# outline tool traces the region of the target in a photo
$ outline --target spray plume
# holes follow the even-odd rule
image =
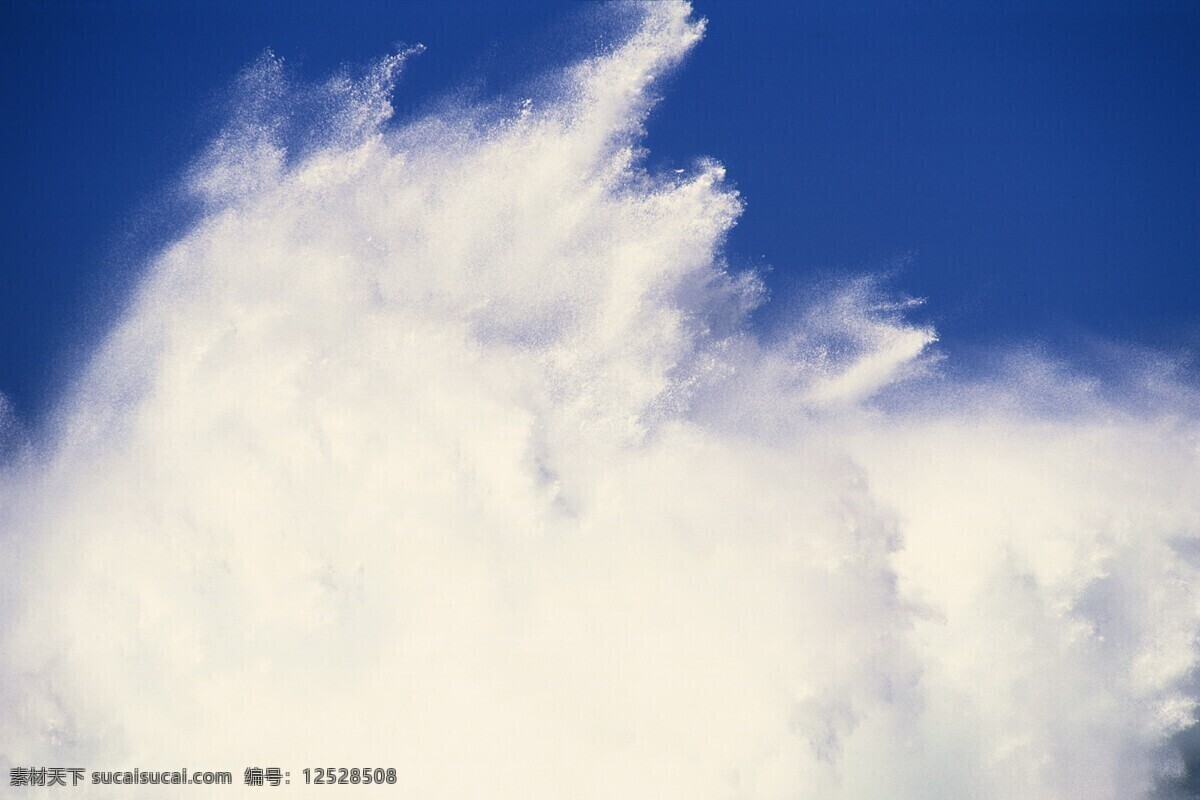
[[[186,176],[186,188],[205,205],[201,220],[154,260],[123,318],[78,381],[47,446],[14,448],[1,479],[4,573],[0,659],[0,760],[13,765],[220,769],[278,765],[291,770],[290,795],[304,795],[303,766],[396,766],[398,797],[443,798],[1128,798],[1143,795],[1176,769],[1165,741],[1193,721],[1200,552],[1200,422],[1194,391],[1165,377],[1135,382],[1117,398],[1047,359],[1012,357],[991,381],[965,384],[938,375],[934,336],[868,278],[812,300],[783,335],[765,341],[748,322],[766,296],[759,278],[727,267],[722,242],[742,210],[718,163],[705,160],[683,175],[648,173],[639,143],[656,79],[679,63],[704,30],[684,2],[645,5],[623,43],[544,80],[542,96],[527,102],[439,112],[403,125],[391,123],[390,95],[410,50],[317,87],[299,86],[269,53],[238,80],[239,110]]]

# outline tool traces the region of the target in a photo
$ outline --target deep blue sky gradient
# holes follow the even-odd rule
[[[782,297],[829,273],[895,268],[893,287],[929,299],[922,316],[937,324],[951,356],[994,341],[1038,340],[1067,355],[1083,337],[1099,336],[1175,349],[1200,343],[1200,2],[747,2],[696,0],[697,11],[711,20],[707,39],[664,88],[665,99],[650,122],[651,165],[675,168],[707,154],[723,161],[749,206],[729,245],[734,265],[771,266],[768,282]],[[412,62],[395,98],[402,119],[464,85],[485,96],[588,49],[596,31],[574,23],[596,9],[567,3],[215,2],[0,0],[0,160],[4,190],[0,220],[0,388],[28,420],[45,411],[119,309],[144,254],[168,240],[186,220],[166,196],[172,182],[220,121],[220,97],[237,72],[269,46],[311,80],[389,52],[400,42],[423,42],[429,50]],[[759,324],[773,326],[782,311],[767,310]]]

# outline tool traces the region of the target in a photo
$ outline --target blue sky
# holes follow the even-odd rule
[[[697,12],[710,20],[706,40],[663,88],[664,99],[649,124],[650,165],[669,169],[708,155],[724,161],[748,208],[728,247],[734,265],[772,268],[767,281],[779,297],[832,273],[895,269],[892,286],[928,301],[921,315],[937,325],[947,351],[965,361],[982,343],[1034,340],[1066,355],[1095,335],[1175,350],[1200,343],[1200,5],[1175,1],[1129,3],[801,3],[696,1]],[[423,42],[429,50],[412,62],[395,98],[401,119],[464,87],[486,97],[593,47],[595,29],[576,24],[594,8],[566,3],[395,3],[173,2],[80,2],[5,0],[0,6],[0,84],[6,123],[0,130],[4,175],[0,287],[0,389],[28,419],[45,410],[119,308],[143,256],[179,230],[184,221],[168,196],[171,183],[219,122],[221,93],[238,71],[269,46],[312,79],[388,52],[399,42]],[[788,305],[782,302],[759,317],[765,327]]]

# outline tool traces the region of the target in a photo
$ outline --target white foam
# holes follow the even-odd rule
[[[81,379],[50,449],[12,464],[3,480],[6,572],[0,760],[7,764],[200,769],[289,768],[295,795],[304,766],[396,766],[401,795],[425,798],[1132,798],[1150,787],[1166,737],[1192,720],[1200,482],[1195,394],[1166,379],[1152,406],[1106,400],[1066,369],[1054,387],[1071,405],[1046,411],[1046,360],[1027,359],[988,383],[964,386],[936,376],[933,331],[912,323],[866,279],[814,300],[777,342],[758,339],[746,317],[765,295],[756,276],[730,273],[720,253],[742,206],[714,161],[683,174],[648,175],[638,145],[654,79],[677,64],[703,33],[686,3],[651,3],[625,43],[546,80],[546,96],[505,109],[463,109],[392,127],[389,97],[404,55],[314,89],[294,85],[271,55],[242,76],[243,108],[186,178],[209,211],[151,265],[132,306]],[[287,105],[318,98],[331,111],[301,137],[287,128]]]

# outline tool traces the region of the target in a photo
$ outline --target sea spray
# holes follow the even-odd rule
[[[390,95],[408,52],[309,88],[268,53],[238,80],[239,110],[184,178],[206,211],[194,227],[152,262],[136,295],[64,406],[52,443],[12,458],[3,479],[4,645],[0,650],[0,761],[109,770],[124,764],[188,763],[239,777],[254,766],[288,769],[291,794],[303,794],[305,767],[396,768],[398,795],[426,798],[1134,798],[1163,775],[1166,738],[1192,721],[1200,522],[1199,418],[1194,391],[1166,379],[1113,400],[1070,369],[1027,357],[993,379],[964,386],[938,372],[934,335],[868,277],[808,300],[784,334],[764,340],[748,321],[767,296],[760,278],[728,267],[722,243],[743,208],[715,160],[680,175],[648,173],[639,143],[657,78],[676,66],[704,31],[685,3],[647,4],[622,44],[547,78],[539,95],[392,124]]]

